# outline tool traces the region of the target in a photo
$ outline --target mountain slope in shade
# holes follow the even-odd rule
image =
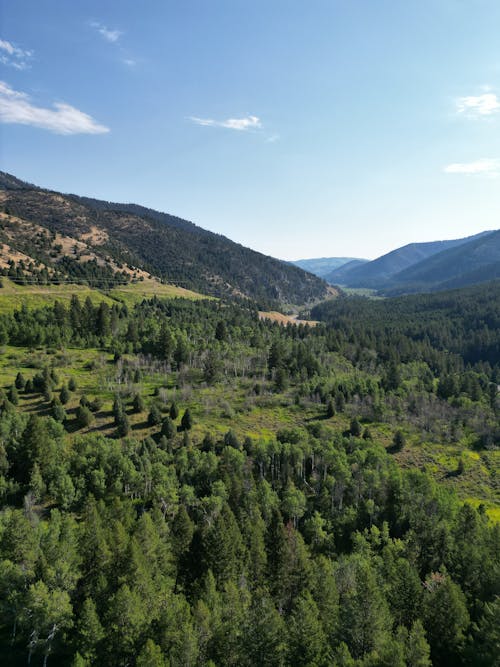
[[[85,243],[91,251],[96,262],[106,262],[110,259],[118,265],[132,266],[165,280],[203,293],[217,296],[230,295],[248,296],[265,304],[307,304],[328,296],[331,290],[323,280],[297,267],[246,248],[222,236],[200,228],[189,221],[133,204],[119,204],[54,192],[33,186],[0,171],[0,206],[10,225],[16,224],[16,220],[35,224],[51,233],[74,239],[79,243]],[[36,259],[36,248],[30,246],[30,239],[25,234],[22,247],[14,247],[15,233],[8,241],[12,248]]]
[[[382,291],[387,294],[394,294],[410,292],[429,291],[449,289],[467,286],[495,279],[500,277],[500,230],[473,237],[467,242],[440,252],[394,275],[389,283]]]
[[[379,289],[389,287],[394,277],[401,272],[437,254],[449,249],[463,245],[492,232],[483,232],[479,234],[465,238],[450,240],[420,243],[413,243],[394,250],[372,261],[361,266],[355,266],[343,275],[343,284],[350,287],[363,287]]]
[[[324,278],[333,271],[338,269],[341,267],[354,261],[368,261],[366,260],[359,260],[355,258],[337,257],[332,257],[328,258],[321,258],[301,259],[289,262],[299,267],[322,278]]]
[[[352,269],[362,266],[369,263],[369,260],[361,259],[354,259],[325,275],[324,278],[327,282],[333,285],[340,284],[344,284],[345,278],[349,274]]]

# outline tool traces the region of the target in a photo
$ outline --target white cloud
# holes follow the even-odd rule
[[[79,134],[100,134],[109,132],[109,128],[98,123],[89,115],[65,103],[54,103],[53,108],[38,107],[32,104],[28,95],[22,92],[15,91],[6,83],[0,80],[0,122],[22,124],[42,128],[58,134],[66,135]]]
[[[116,43],[123,34],[123,32],[119,30],[115,29],[110,29],[98,22],[92,22],[91,25],[105,40],[112,43]]]
[[[457,112],[472,117],[487,116],[496,113],[500,110],[500,101],[495,93],[490,92],[476,96],[469,96],[458,98],[456,102]]]
[[[123,61],[122,62],[129,67],[133,68],[134,67],[137,65],[137,61],[131,58],[125,58],[121,60]]]
[[[219,127],[241,131],[245,131],[251,129],[257,129],[262,127],[260,119],[256,116],[251,115],[241,118],[231,118],[221,121],[196,117],[190,117],[190,120],[195,123],[202,126]]]
[[[13,45],[10,41],[0,39],[0,63],[6,65],[13,67],[19,70],[23,70],[29,68],[29,61],[33,56],[33,51],[22,49]]]
[[[478,174],[482,174],[495,177],[500,175],[500,159],[496,158],[483,158],[467,163],[452,163],[444,168],[445,173],[474,175]]]

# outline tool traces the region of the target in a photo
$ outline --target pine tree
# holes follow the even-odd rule
[[[175,426],[171,418],[169,416],[163,420],[161,432],[161,435],[166,437],[168,441],[170,440],[175,436],[176,430]]]
[[[184,413],[181,420],[181,428],[183,431],[187,431],[191,429],[193,424],[191,414],[189,410],[189,408],[187,408]]]
[[[94,601],[90,598],[86,598],[83,603],[82,608],[76,626],[77,646],[82,657],[93,664],[97,659],[99,651],[99,646],[105,635],[105,633],[98,616]]]
[[[146,643],[137,657],[136,663],[136,667],[168,667],[170,663],[166,659],[163,654],[161,648],[150,639],[147,639]]]
[[[289,645],[288,660],[291,665],[307,667],[314,665],[327,664],[328,646],[321,622],[318,608],[309,592],[303,592],[295,601],[289,623]]]
[[[430,659],[430,648],[426,638],[424,627],[420,619],[418,619],[413,623],[406,642],[406,648],[405,655],[407,663],[407,667],[430,667],[432,663]]]
[[[359,437],[361,436],[362,430],[361,426],[357,418],[353,418],[350,423],[350,435],[354,437]]]
[[[21,372],[18,372],[15,381],[15,386],[17,390],[22,391],[25,389],[26,381]]]
[[[7,393],[7,397],[10,402],[12,405],[17,406],[19,402],[18,392],[15,385],[12,385],[9,389]]]
[[[145,410],[145,406],[144,401],[142,397],[138,392],[134,397],[133,402],[133,408],[136,413],[141,413]]]
[[[70,393],[67,386],[64,383],[60,391],[60,396],[59,396],[61,404],[65,406],[68,402],[70,398]]]
[[[148,415],[147,421],[149,426],[156,426],[162,422],[162,416],[160,411],[157,405],[153,404]]]

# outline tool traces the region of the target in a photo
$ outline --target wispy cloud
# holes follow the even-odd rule
[[[246,131],[252,129],[258,129],[262,127],[262,124],[260,120],[257,116],[250,115],[242,118],[231,118],[219,121],[218,120],[196,117],[190,117],[189,119],[193,122],[201,126],[212,127],[218,127],[240,131]]]
[[[496,158],[483,158],[467,163],[452,163],[443,168],[445,173],[475,175],[481,174],[493,177],[500,176],[500,159]]]
[[[35,106],[30,100],[29,96],[25,93],[14,90],[6,83],[0,80],[0,123],[14,123],[32,126],[48,130],[55,133],[64,135],[83,134],[100,134],[109,132],[109,128],[98,123],[89,115],[65,103],[54,103],[53,108],[46,108]]]
[[[137,65],[137,61],[135,59],[129,58],[124,58],[123,57],[122,62],[129,67],[133,68],[134,67]]]
[[[456,100],[456,105],[457,113],[465,115],[469,117],[482,117],[491,115],[500,111],[500,101],[495,93],[488,92],[481,95],[461,97]]]
[[[120,38],[123,34],[123,32],[117,29],[111,29],[100,23],[95,21],[90,24],[106,41],[112,43],[116,43]]]
[[[16,46],[9,41],[0,39],[0,63],[6,65],[7,65],[19,70],[23,70],[29,68],[30,64],[29,62],[33,56],[33,51],[22,49]]]

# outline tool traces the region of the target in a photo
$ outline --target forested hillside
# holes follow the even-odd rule
[[[316,326],[279,325],[259,318],[256,306],[247,300],[216,301],[146,300],[133,306],[78,300],[0,316],[0,436],[0,652],[6,664],[182,666],[249,665],[414,667],[497,664],[500,620],[500,535],[498,489],[500,346],[500,290],[497,284],[466,291],[381,302],[342,298],[315,308]]]
[[[325,279],[331,283],[357,288],[368,288],[377,290],[384,295],[393,295],[445,290],[477,284],[500,278],[500,232],[489,231],[465,238],[425,243],[414,243],[397,249],[363,265],[348,264],[326,275]]]
[[[164,281],[211,295],[234,295],[251,297],[265,306],[311,303],[327,296],[329,288],[325,282],[297,267],[246,248],[220,235],[209,232],[185,220],[133,204],[119,204],[57,193],[32,186],[2,172],[0,176],[0,241],[9,245],[9,255],[50,274],[55,265],[59,272],[64,269],[73,279],[92,280],[97,276],[110,284],[125,271],[131,275],[144,272]],[[30,226],[29,233],[22,233]]]

